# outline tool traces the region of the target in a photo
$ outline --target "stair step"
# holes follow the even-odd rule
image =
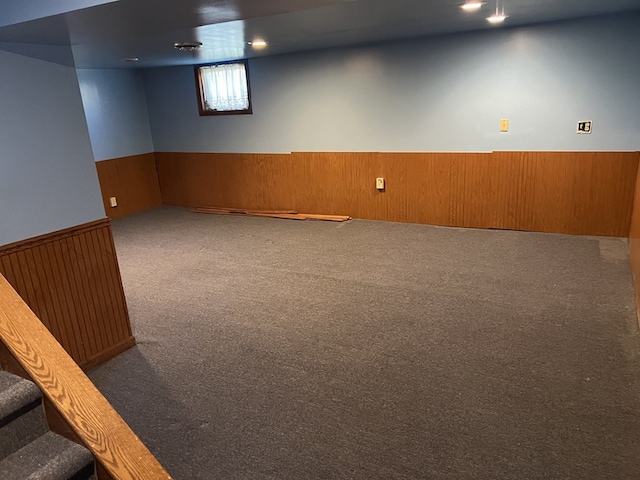
[[[52,432],[47,432],[32,442],[0,461],[0,479],[7,480],[81,480],[92,478],[94,470],[94,460],[90,452],[83,447]]]
[[[4,371],[0,371],[0,461],[45,433],[48,429],[41,403],[41,392],[34,383]]]
[[[38,404],[41,398],[41,393],[37,387],[33,382],[7,372],[0,370],[0,427],[5,425],[21,414],[33,408],[33,405]]]

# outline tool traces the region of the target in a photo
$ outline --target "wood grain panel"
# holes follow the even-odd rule
[[[640,168],[636,174],[635,178],[634,191],[634,198],[632,208],[632,219],[629,234],[629,238],[634,239],[640,239]],[[640,152],[635,153],[640,161]],[[638,253],[640,254],[640,250]]]
[[[80,440],[90,451],[109,477],[120,479],[170,479],[169,475],[82,371],[4,278],[0,275],[0,342],[13,357],[23,370],[37,385],[43,393],[49,420],[54,428],[75,440]],[[69,427],[70,431],[60,424],[58,418]],[[53,409],[60,417],[50,415]]]
[[[381,220],[406,221],[406,207],[404,203],[406,186],[406,170],[404,158],[392,158],[381,154],[361,152],[341,153],[293,153],[294,163],[301,171],[297,176],[297,181],[294,190],[296,194],[296,209],[301,212],[349,215],[357,218]],[[375,180],[378,176],[385,178],[386,186],[384,191],[375,190]]]
[[[530,209],[527,215],[528,222],[522,223],[523,229],[546,232],[627,237],[631,219],[634,183],[638,165],[637,155],[633,153],[591,152],[528,152],[523,157],[524,167],[527,172],[526,180],[530,187],[524,192],[523,207]]]
[[[508,229],[589,235],[628,236],[639,156],[634,152],[526,152],[457,153],[296,152],[291,154],[223,154],[157,153],[156,158],[164,204],[188,206],[213,206],[255,209],[290,209],[302,212],[345,215],[359,218],[466,227]],[[375,190],[375,179],[379,175],[387,179],[385,192]]]
[[[105,219],[0,247],[0,271],[64,348],[78,364],[87,369],[103,362],[135,344],[132,334],[109,221]]]
[[[512,168],[510,163],[501,161],[501,159],[490,154],[457,154],[452,157],[452,170],[451,201],[454,206],[455,217],[451,219],[451,225],[480,228],[514,228],[510,225],[508,212],[511,198],[509,184],[505,179],[509,178]]]
[[[291,155],[267,154],[187,154],[157,153],[156,158],[164,204],[188,206],[203,206],[208,205],[225,206],[249,209],[284,209],[285,203],[289,209],[295,201],[295,196],[289,187],[296,185],[292,181],[301,170],[293,167]]]
[[[451,189],[452,185],[452,168],[454,156],[447,154],[412,154],[394,154],[391,166],[395,165],[397,159],[403,158],[406,163],[406,194],[405,202],[407,206],[407,214],[406,221],[413,223],[420,223],[436,225],[451,225],[453,220],[452,211],[453,206]]]
[[[156,207],[162,204],[154,153],[150,153],[96,162],[96,166],[102,194],[105,211],[108,217],[112,219],[118,218]],[[109,203],[109,197],[116,197],[119,205],[113,209]]]
[[[406,192],[408,179],[407,174],[407,158],[405,154],[387,153],[370,154],[370,163],[368,171],[360,169],[357,162],[353,162],[351,167],[357,172],[356,181],[363,193],[359,202],[362,214],[361,218],[402,222],[408,222],[408,209]],[[385,191],[378,191],[375,187],[375,180],[378,176],[385,179]],[[323,210],[319,207],[319,211]]]
[[[638,309],[638,320],[640,323],[640,168],[635,176],[635,194],[633,204],[631,225],[629,235],[630,260],[630,264],[633,276],[634,282],[636,305]],[[640,160],[640,152],[637,152],[639,162]]]
[[[584,186],[588,193],[586,211],[582,213],[587,225],[585,231],[615,232],[615,236],[627,236],[630,229],[633,208],[635,184],[638,168],[638,157],[637,153],[626,154],[622,153],[605,154],[599,153],[593,153],[590,158],[592,175],[590,184]]]

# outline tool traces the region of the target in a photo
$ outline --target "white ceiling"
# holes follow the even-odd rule
[[[640,9],[640,0],[498,0],[509,17],[502,26],[492,26],[485,20],[496,8],[495,0],[489,0],[479,12],[464,12],[459,7],[463,0],[31,0],[3,0],[0,6],[0,49],[85,68],[134,68],[203,63],[346,45],[360,44],[429,35],[533,24]],[[201,41],[204,47],[195,52],[179,52],[173,48],[174,42]],[[269,42],[268,48],[260,51],[254,50],[246,43],[256,38],[262,38]],[[123,58],[138,57],[138,63],[124,63]]]

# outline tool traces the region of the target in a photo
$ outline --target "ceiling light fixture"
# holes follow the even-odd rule
[[[508,16],[504,14],[504,4],[503,2],[501,10],[500,8],[500,0],[496,0],[496,7],[495,12],[492,16],[488,17],[487,16],[487,21],[491,22],[490,23],[495,25],[503,23]]]
[[[139,60],[139,58],[137,57],[129,57],[131,58],[126,58],[122,60],[125,62],[138,62]]]
[[[502,14],[495,14],[487,18],[488,21],[493,24],[499,24],[503,22],[504,22],[507,17],[506,15]]]
[[[486,2],[482,1],[476,1],[470,0],[465,3],[461,5],[460,4],[460,8],[466,11],[475,11],[481,8]]]
[[[202,46],[202,42],[176,42],[173,47],[180,51],[185,52],[192,52],[196,50]]]
[[[260,49],[264,48],[268,45],[266,41],[261,39],[258,39],[254,40],[247,43],[252,46],[255,49]]]

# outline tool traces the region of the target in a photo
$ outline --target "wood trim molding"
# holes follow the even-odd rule
[[[88,232],[97,229],[110,226],[110,218],[102,219],[56,231],[27,239],[0,246],[0,256],[6,255],[27,249],[44,245]]]
[[[102,219],[0,247],[0,271],[64,348],[82,368],[89,369],[113,357],[136,343],[132,333],[109,219]]]

